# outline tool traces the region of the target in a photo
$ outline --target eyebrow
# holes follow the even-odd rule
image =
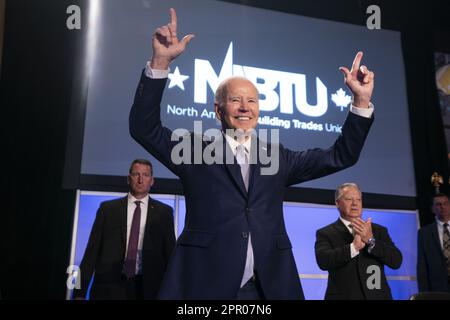
[[[226,97],[229,99],[240,98],[238,99],[244,98],[248,100],[248,99],[257,100],[259,99],[256,97],[248,97],[246,98],[239,95],[232,95],[234,96],[230,96]]]

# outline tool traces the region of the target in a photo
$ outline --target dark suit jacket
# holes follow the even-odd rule
[[[184,188],[186,203],[186,213],[185,228],[179,238],[164,279],[159,298],[167,299],[235,299],[243,276],[247,250],[249,231],[251,236],[254,253],[255,265],[265,296],[269,299],[304,299],[292,251],[291,243],[286,232],[283,214],[283,197],[287,186],[323,176],[353,165],[357,160],[373,120],[349,114],[340,136],[334,146],[326,150],[316,149],[296,153],[279,145],[279,169],[276,175],[262,175],[260,171],[262,165],[260,161],[250,167],[250,179],[247,193],[238,164],[174,164],[171,159],[171,151],[179,141],[171,141],[172,132],[160,124],[160,103],[167,79],[151,79],[142,74],[130,115],[130,133],[135,140],[180,178]],[[191,139],[191,148],[197,142],[204,148],[211,143],[192,134],[185,136]],[[222,136],[223,148],[230,148]],[[257,148],[264,148],[257,140]],[[275,146],[268,146],[269,153]]]
[[[402,261],[402,254],[392,241],[386,228],[372,222],[372,232],[376,240],[376,244],[369,255],[367,248],[363,248],[357,256],[352,259],[351,254],[350,245],[353,241],[353,237],[343,222],[339,218],[337,221],[317,231],[316,235],[315,252],[317,263],[322,270],[327,270],[329,274],[328,279],[328,284],[325,296],[325,300],[340,299],[392,299],[391,291],[387,282],[384,269],[384,264],[394,269],[398,269],[401,265]],[[373,270],[367,268],[372,265],[378,266],[381,272],[380,289],[375,288],[370,290],[367,284],[367,280],[374,274]],[[372,279],[368,282],[372,283]]]
[[[433,223],[421,228],[418,233],[418,243],[417,247],[418,251],[417,272],[417,278],[419,289],[419,291],[438,291],[445,292],[450,291],[448,283],[447,269],[444,255],[443,255],[438,232],[438,227],[436,222]]]
[[[85,296],[93,274],[95,273],[90,295],[90,299],[126,299],[126,289],[122,271],[126,249],[127,223],[127,197],[103,202],[98,210],[94,224],[92,228],[84,256],[80,265],[81,275],[81,290],[74,290],[74,297]],[[175,244],[173,216],[173,208],[151,198],[149,200],[142,252],[142,264],[144,299],[155,299],[159,290],[168,261]]]

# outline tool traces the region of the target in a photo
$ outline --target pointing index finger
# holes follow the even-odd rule
[[[171,25],[173,28],[172,32],[177,30],[177,17],[176,12],[174,8],[170,8],[171,24]]]
[[[351,71],[354,72],[359,70],[361,59],[362,61],[363,52],[359,51],[356,55],[355,58],[353,62]]]

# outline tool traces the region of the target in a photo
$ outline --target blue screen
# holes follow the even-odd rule
[[[189,33],[195,34],[186,51],[171,64],[170,78],[161,104],[162,124],[173,130],[179,128],[193,130],[193,121],[201,121],[203,130],[219,127],[213,115],[213,92],[221,80],[232,75],[243,75],[255,82],[260,94],[260,115],[258,129],[279,130],[280,141],[289,149],[298,150],[318,147],[327,148],[334,142],[348,112],[351,93],[344,83],[342,73],[337,69],[341,66],[350,67],[357,51],[364,51],[363,63],[376,72],[375,89],[372,101],[375,106],[375,120],[358,163],[351,168],[330,176],[303,183],[302,187],[333,190],[344,181],[352,181],[364,185],[365,192],[414,197],[416,193],[410,134],[408,108],[400,32],[386,30],[370,30],[366,27],[312,18],[212,0],[169,0],[153,1],[131,0],[95,1],[97,8],[90,22],[92,32],[89,44],[90,60],[89,83],[82,153],[81,174],[122,176],[124,168],[136,157],[149,158],[154,162],[156,178],[176,178],[170,171],[153,158],[129,136],[128,116],[141,72],[151,55],[151,37],[156,28],[169,22],[169,7],[176,7],[178,15],[178,34],[182,36]]]

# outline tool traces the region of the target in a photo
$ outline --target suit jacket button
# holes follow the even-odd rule
[[[242,232],[242,235],[243,239],[247,239],[248,237],[248,232]]]
[[[250,213],[251,211],[251,209],[247,207],[245,209],[246,213]]]

